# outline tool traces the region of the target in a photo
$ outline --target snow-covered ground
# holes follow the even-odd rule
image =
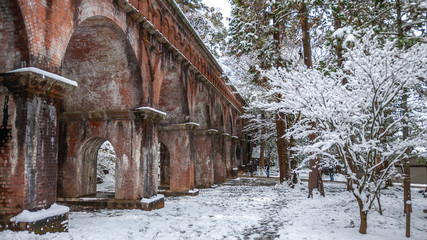
[[[70,214],[70,227],[68,233],[51,233],[39,236],[25,232],[16,233],[9,231],[0,232],[0,239],[168,239],[314,239],[344,239],[348,240],[357,239],[376,240],[405,239],[405,218],[403,214],[402,199],[402,192],[399,186],[382,192],[382,206],[384,214],[380,215],[375,210],[370,212],[368,216],[368,234],[362,235],[358,233],[359,222],[358,207],[351,193],[345,191],[345,184],[332,182],[325,182],[326,198],[315,195],[313,199],[307,198],[306,182],[292,189],[285,185],[277,185],[277,178],[249,178],[243,177],[235,180],[231,180],[213,189],[201,189],[199,195],[194,197],[175,197],[167,198],[163,209],[148,212],[137,210],[105,210],[98,212],[74,212]],[[427,214],[421,211],[427,208],[427,198],[423,198],[416,188],[412,190],[413,199],[412,228],[412,239],[427,240]]]

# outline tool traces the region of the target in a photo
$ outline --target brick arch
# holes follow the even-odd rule
[[[170,185],[170,166],[171,154],[167,145],[164,143],[160,141],[159,144],[160,145],[159,154],[160,154],[159,159],[160,160],[159,165],[160,178],[159,187],[169,187]]]
[[[29,65],[29,46],[26,27],[24,19],[18,3],[16,0],[1,0],[0,5],[0,72],[6,72],[17,68],[24,67]]]
[[[186,121],[186,116],[189,116],[189,107],[187,95],[187,88],[185,84],[187,76],[182,76],[182,73],[178,70],[176,66],[170,67],[165,75],[161,85],[160,94],[158,102],[159,108],[167,114],[163,122],[168,123],[181,123]]]
[[[221,105],[221,103],[217,97],[216,96],[213,102],[214,110],[213,108],[214,113],[213,124],[216,129],[217,127],[219,131],[222,132],[224,131],[224,127],[223,129],[224,123],[224,118],[223,111]]]
[[[172,30],[171,26],[171,21],[169,16],[165,16],[163,20],[162,27],[162,31],[163,35],[167,37],[169,39],[171,39],[173,35],[171,35],[171,30]]]
[[[226,133],[230,134],[231,136],[233,133],[233,123],[232,116],[229,109],[227,107],[224,109],[227,109],[226,113],[227,113],[225,117],[226,119],[224,128]]]
[[[243,124],[242,120],[238,114],[236,114],[235,117],[234,125],[233,125],[234,127],[235,125],[234,130],[233,134],[237,136],[242,137],[240,136],[243,130]]]
[[[80,149],[78,153],[77,159],[79,159],[80,166],[75,169],[77,170],[76,177],[78,178],[77,185],[78,190],[81,195],[85,195],[96,194],[97,176],[97,163],[98,151],[101,146],[104,142],[109,140],[102,137],[92,137],[88,139],[88,140],[81,144]]]
[[[141,104],[143,98],[142,93],[142,82],[141,71],[134,51],[126,35],[118,25],[110,19],[102,16],[95,16],[87,19],[77,26],[70,40],[62,62],[61,69],[63,75],[76,81],[80,86],[72,91],[64,101],[64,107],[65,111],[86,111],[100,109],[129,109],[137,107]]]
[[[192,115],[192,119],[193,121],[198,123],[199,124],[201,129],[206,129],[210,127],[211,116],[210,115],[210,107],[211,107],[209,103],[209,92],[205,85],[199,81],[196,83],[197,93],[195,104]]]

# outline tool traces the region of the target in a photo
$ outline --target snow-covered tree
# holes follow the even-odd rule
[[[225,40],[227,36],[227,30],[222,22],[223,16],[221,12],[217,9],[206,6],[202,1],[198,0],[177,0],[176,2],[184,13],[189,22],[211,52],[215,57],[219,57],[225,49]]]
[[[377,35],[370,31],[366,34],[354,34],[346,36],[347,40],[355,40],[345,49],[343,67],[335,71],[317,70],[300,65],[292,69],[272,69],[263,74],[270,80],[271,90],[268,96],[273,96],[279,93],[283,95],[279,104],[273,103],[264,107],[288,114],[300,113],[301,117],[288,131],[285,137],[292,136],[302,140],[294,149],[306,162],[318,157],[322,166],[341,164],[350,182],[350,188],[359,206],[361,222],[360,233],[366,233],[368,212],[379,197],[378,194],[385,181],[396,175],[395,166],[415,153],[413,149],[427,147],[427,130],[419,126],[425,126],[427,110],[426,88],[427,50],[426,45],[416,45],[408,49],[399,49],[395,41],[380,41]],[[408,100],[408,114],[403,114],[401,101],[406,96]],[[401,138],[403,125],[415,130],[409,133],[406,139]],[[313,134],[317,135],[314,144],[307,141]]]

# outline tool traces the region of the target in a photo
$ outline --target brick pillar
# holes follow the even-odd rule
[[[226,181],[226,165],[225,161],[226,157],[224,139],[220,134],[217,134],[213,136],[212,141],[213,142],[212,146],[214,154],[213,158],[214,160],[214,183],[222,183]]]
[[[214,153],[212,146],[213,142],[212,140],[213,136],[216,130],[215,131],[209,130],[203,130],[195,132],[195,145],[196,152],[195,150],[196,155],[195,162],[195,183],[196,187],[210,187],[214,182],[214,163],[213,159]]]
[[[231,149],[232,145],[231,136],[227,133],[223,133],[221,136],[223,137],[224,145],[223,144],[225,153],[224,151],[226,173],[226,177],[229,178],[231,177],[231,171],[233,167],[232,164],[233,164],[232,157]]]
[[[182,124],[171,124],[159,126],[159,141],[165,145],[168,149],[170,154],[170,192],[179,192],[183,193],[188,191],[194,189],[194,161],[195,157],[194,138],[193,130],[199,125],[194,123],[186,123]]]
[[[15,215],[24,210],[36,210],[46,208],[56,202],[56,191],[58,140],[58,107],[60,99],[77,85],[75,82],[45,71],[35,68],[23,68],[10,72],[0,74],[0,190],[0,214],[2,222],[7,224],[11,216]]]

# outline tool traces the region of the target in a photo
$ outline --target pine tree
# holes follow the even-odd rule
[[[225,49],[225,40],[227,36],[227,30],[222,22],[223,16],[221,12],[217,9],[206,6],[202,1],[198,0],[176,0],[177,3],[186,16],[188,20],[205,44],[211,52],[215,57],[219,57]]]

